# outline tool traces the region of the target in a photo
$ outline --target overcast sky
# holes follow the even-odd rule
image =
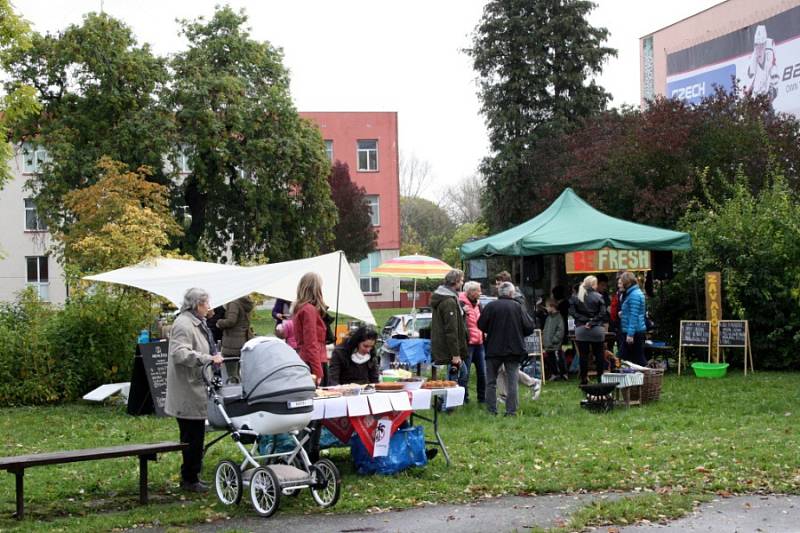
[[[399,115],[399,143],[401,152],[430,162],[435,182],[427,196],[435,200],[439,190],[474,172],[489,147],[476,93],[475,77],[468,57],[460,51],[470,45],[470,35],[480,18],[485,0],[332,0],[255,0],[229,2],[233,7],[246,9],[253,37],[284,49],[286,66],[291,70],[291,91],[299,111],[397,111]],[[177,19],[211,15],[218,0],[12,0],[17,11],[30,21],[38,32],[54,32],[80,20],[83,14],[102,9],[129,24],[140,42],[149,42],[158,55],[171,55],[187,46],[178,33]],[[618,56],[607,64],[599,82],[613,95],[613,105],[639,104],[639,37],[720,2],[719,0],[602,0],[590,17],[591,24],[610,29],[609,45],[618,50]]]

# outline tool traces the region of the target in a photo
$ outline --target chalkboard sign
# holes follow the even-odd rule
[[[726,320],[722,320],[718,322],[719,332],[719,347],[747,347],[747,321]]]
[[[681,346],[701,346],[705,347],[710,346],[711,340],[711,326],[709,321],[681,321],[680,342]]]
[[[166,397],[168,353],[168,341],[161,341],[152,343],[140,344],[139,347],[156,413],[159,416],[165,416],[164,409]]]
[[[542,331],[537,329],[533,334],[528,336],[524,338],[526,352],[530,355],[539,355],[543,353]]]
[[[155,413],[159,416],[165,416],[164,409],[166,397],[168,341],[164,340],[156,342],[137,344],[127,408],[129,415],[141,415]]]

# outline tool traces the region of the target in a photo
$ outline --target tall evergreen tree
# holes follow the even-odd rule
[[[282,52],[269,43],[252,40],[245,26],[247,16],[223,6],[209,20],[183,21],[183,33],[189,41],[188,50],[176,56],[173,65],[175,76],[172,98],[179,135],[188,159],[190,172],[182,184],[182,194],[192,218],[186,233],[185,250],[201,258],[216,259],[230,253],[235,261],[262,258],[278,261],[313,255],[332,241],[336,215],[327,178],[330,167],[318,128],[298,115],[290,96],[288,71],[282,63]]]
[[[568,130],[581,119],[605,108],[610,95],[591,78],[599,72],[608,57],[615,55],[616,51],[602,45],[608,35],[607,29],[592,27],[585,18],[596,5],[588,0],[490,0],[475,31],[471,48],[465,51],[472,57],[474,68],[479,76],[479,95],[489,134],[491,153],[481,164],[481,171],[487,180],[483,199],[485,218],[493,230],[506,228],[534,215],[533,205],[543,166],[548,164],[556,148],[549,141],[555,134]]]
[[[332,197],[338,211],[338,221],[333,231],[335,236],[333,247],[328,251],[343,250],[350,262],[358,262],[375,250],[377,234],[372,225],[372,220],[369,207],[366,201],[366,190],[352,181],[350,176],[348,164],[336,161],[332,169],[329,179]]]

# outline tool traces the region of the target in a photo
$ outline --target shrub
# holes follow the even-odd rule
[[[130,380],[137,333],[151,321],[150,308],[147,298],[137,291],[114,293],[100,290],[93,294],[81,294],[70,299],[61,311],[56,314],[48,325],[48,335],[53,353],[67,368],[68,374],[74,379],[66,400],[76,398],[102,384]]]
[[[692,250],[676,255],[676,277],[663,292],[663,300],[655,298],[661,320],[668,322],[670,330],[677,331],[679,319],[705,319],[704,274],[719,270],[722,274],[723,318],[748,320],[756,364],[763,368],[791,368],[800,362],[800,259],[800,204],[780,173],[770,172],[767,186],[754,196],[747,180],[740,171],[735,182],[727,191],[727,199],[718,202],[710,200],[708,208],[696,206],[688,211],[679,224],[692,235]],[[728,360],[741,365],[742,350],[732,350]]]
[[[33,290],[23,291],[15,304],[0,304],[0,335],[5,340],[4,349],[0,351],[0,405],[25,405],[46,404],[74,400],[100,384],[130,380],[137,331],[149,323],[151,317],[149,301],[138,291],[115,293],[100,291],[92,295],[82,294],[72,297],[60,311],[39,299]]]
[[[56,402],[63,399],[71,381],[64,368],[53,355],[47,331],[47,326],[55,312],[50,306],[40,300],[32,288],[22,292],[16,302],[0,304],[0,336],[3,340],[3,348],[0,352],[0,405],[44,404]]]

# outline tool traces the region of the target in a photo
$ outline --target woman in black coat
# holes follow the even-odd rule
[[[373,329],[363,326],[356,330],[345,340],[344,344],[337,346],[332,355],[330,363],[328,380],[330,385],[336,385],[352,383],[361,384],[377,383],[379,379],[379,362],[375,349],[377,334]]]

